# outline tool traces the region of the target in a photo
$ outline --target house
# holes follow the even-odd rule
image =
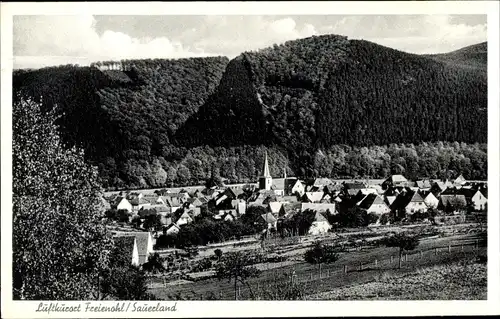
[[[334,196],[338,194],[342,189],[342,185],[338,183],[333,183],[335,184],[329,184],[324,186],[323,191],[327,194],[331,194],[329,195]]]
[[[287,218],[291,216],[300,211],[301,211],[301,205],[303,204],[299,203],[295,202],[296,203],[283,203],[278,214],[279,217],[283,218]],[[311,205],[313,204],[309,204],[307,205]]]
[[[168,215],[161,215],[160,217],[160,221],[163,226],[167,225],[171,225],[172,223],[173,218],[171,217],[174,215],[170,214],[166,214]]]
[[[229,217],[231,218],[237,219],[239,216],[236,211],[235,209],[227,209],[225,210],[218,210],[216,214],[214,215],[213,216],[214,219],[219,220],[226,218],[229,213],[233,217]]]
[[[416,212],[420,212],[421,213],[427,211],[428,208],[427,205],[422,197],[418,192],[414,191],[409,202],[408,203],[406,207],[406,210],[407,214],[411,214]]]
[[[402,175],[392,175],[382,183],[383,190],[384,189],[386,189],[392,186],[399,186],[404,187],[408,186],[408,180]]]
[[[167,228],[165,232],[167,236],[168,235],[174,235],[180,232],[180,228],[177,224],[173,223],[171,223]]]
[[[142,199],[143,200],[151,204],[151,205],[156,204],[159,196],[155,194],[147,194],[143,196]]]
[[[423,196],[425,204],[429,207],[432,208],[437,208],[439,201],[434,195],[431,191],[429,191],[423,194],[425,195]]]
[[[233,221],[237,220],[239,216],[238,215],[235,210],[231,210],[227,212],[222,216],[222,219],[225,221]]]
[[[330,223],[328,221],[320,212],[316,211],[313,222],[312,223],[308,231],[308,234],[313,235],[323,234],[328,232],[332,227]]]
[[[136,197],[133,199],[129,200],[129,201],[132,205],[134,211],[137,211],[145,207],[147,208],[148,207],[152,205],[151,202],[150,202],[142,197]]]
[[[384,193],[384,199],[387,205],[390,207],[393,203],[399,193],[400,193],[398,189],[393,187],[389,187]]]
[[[302,197],[304,195],[305,191],[305,186],[299,179],[293,178],[287,178],[289,179],[285,179],[285,194],[283,195],[295,195],[297,194]]]
[[[157,202],[160,203],[160,202],[167,206],[171,208],[172,213],[176,211],[183,206],[183,204],[178,197],[174,197],[160,196]]]
[[[184,202],[184,207],[188,208],[192,208],[202,206],[203,204],[203,203],[200,198],[196,197],[191,198],[187,199],[185,203]]]
[[[383,198],[377,194],[370,193],[365,196],[357,205],[360,209],[365,210],[369,215],[369,213],[373,213],[379,215],[385,214],[386,213],[390,213],[391,210],[390,210],[389,206],[385,203]]]
[[[153,253],[153,240],[150,232],[119,232],[115,234],[115,238],[122,237],[128,237],[132,236],[135,237],[139,258],[138,264],[141,265],[147,262],[150,254]]]
[[[116,207],[117,210],[127,210],[128,212],[132,212],[133,208],[132,204],[124,197],[120,196],[119,196],[115,198],[114,203],[109,206],[114,207]]]
[[[189,215],[188,211],[184,211],[175,223],[179,226],[191,223],[192,221],[193,223],[193,218]]]
[[[416,186],[421,190],[430,190],[432,186],[432,185],[431,181],[426,179],[427,180],[422,180],[416,181]]]
[[[246,203],[244,200],[240,199],[236,200],[235,199],[235,203],[233,203],[233,207],[235,208],[238,215],[242,215],[246,213]]]
[[[303,202],[318,203],[321,201],[324,195],[324,192],[320,191],[316,192],[306,192],[302,199]]]
[[[483,190],[479,190],[479,188],[474,194],[471,199],[472,204],[475,210],[486,210],[487,206],[487,192]]]
[[[440,200],[438,205],[438,209],[448,211],[459,212],[465,210],[465,209],[467,205],[467,201],[464,195],[458,194],[451,194],[447,195],[442,195],[440,196]]]
[[[421,195],[417,192],[409,189],[405,189],[399,194],[391,205],[391,210],[400,211],[404,210],[405,214],[412,214],[418,212],[424,212],[428,209],[427,205]]]
[[[464,175],[459,175],[453,182],[454,185],[461,186],[466,184],[467,182],[463,176]]]
[[[450,186],[448,183],[440,181],[437,181],[432,185],[430,190],[433,194],[436,198],[437,197]]]
[[[277,216],[281,208],[282,204],[281,202],[269,202],[268,207],[269,211],[274,215]]]
[[[261,214],[261,222],[263,222],[266,229],[270,229],[272,228],[276,229],[277,225],[277,220],[271,213]],[[266,226],[267,224],[267,228]]]
[[[151,205],[143,207],[141,210],[153,210],[159,215],[166,215],[172,213],[173,213],[170,207],[167,206],[162,204],[154,204],[156,205]]]
[[[334,184],[333,183],[330,179],[326,178],[316,178],[313,182],[313,184],[311,185],[318,187],[318,188],[322,188],[328,185]]]
[[[301,203],[300,211],[303,212],[307,210],[311,210],[321,212],[328,212],[331,214],[335,214],[337,213],[336,209],[336,205],[333,203]]]
[[[136,237],[132,236],[123,236],[121,237],[115,237],[114,239],[115,245],[115,249],[117,249],[119,254],[126,257],[130,262],[133,266],[139,266],[139,254],[137,244]]]
[[[195,208],[187,209],[187,213],[190,215],[193,220],[194,220],[194,218],[200,215],[201,215],[201,211],[200,207],[193,207]]]

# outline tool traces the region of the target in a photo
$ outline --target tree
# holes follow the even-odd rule
[[[157,272],[161,272],[165,271],[164,264],[165,259],[161,257],[158,253],[153,253],[155,254],[150,255],[147,262],[143,265],[143,270],[156,273]]]
[[[131,264],[130,255],[127,251],[131,248],[127,246],[125,241],[115,241],[115,244],[109,258],[109,267],[102,272],[101,288],[102,292],[101,299],[106,299],[110,296],[119,300],[153,300],[156,298],[147,292],[147,278],[143,272],[138,267]]]
[[[144,220],[143,227],[145,229],[149,231],[157,231],[161,230],[163,226],[161,222],[161,216],[156,214],[154,215],[147,215]]]
[[[184,185],[188,183],[190,181],[191,177],[191,173],[190,171],[185,165],[181,164],[178,166],[177,173],[177,180],[180,185]]]
[[[382,242],[385,246],[390,247],[399,247],[399,269],[401,268],[402,258],[403,252],[413,250],[417,247],[419,243],[419,239],[417,237],[408,235],[403,233],[398,233],[398,234],[390,236],[385,237]]]
[[[176,180],[177,176],[177,171],[174,166],[170,166],[167,171],[166,178],[166,182],[173,186],[173,182]]]
[[[334,246],[330,245],[323,245],[320,241],[316,241],[313,247],[307,250],[304,255],[304,260],[309,263],[314,264],[318,264],[320,275],[321,273],[321,265],[324,263],[332,263],[338,260],[339,257]]]
[[[214,255],[216,256],[218,261],[220,261],[223,254],[223,253],[221,249],[215,249],[214,251]]]
[[[83,152],[74,147],[65,148],[58,134],[58,129],[55,123],[55,110],[50,110],[44,115],[39,103],[21,97],[13,106],[13,291],[14,299],[43,300],[81,300],[99,298],[100,290],[100,272],[108,267],[108,257],[112,247],[112,242],[104,224],[103,190],[99,184],[97,168],[88,165],[84,160]]]
[[[247,286],[253,297],[253,292],[247,280],[248,278],[257,277],[260,275],[260,271],[254,266],[252,266],[252,260],[251,255],[245,252],[241,251],[235,252],[230,252],[224,255],[220,262],[216,266],[216,275],[219,280],[226,279],[229,281],[234,280],[234,292],[236,301],[238,297],[237,293],[238,283],[240,283]]]
[[[115,219],[119,222],[123,222],[128,223],[131,215],[126,209],[121,209],[117,211],[116,212]]]

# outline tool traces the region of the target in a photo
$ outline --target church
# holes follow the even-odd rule
[[[266,152],[261,176],[259,178],[258,184],[258,188],[260,192],[267,191],[272,192],[278,196],[284,196],[295,195],[297,192],[301,197],[305,192],[305,185],[298,179],[294,177],[287,177],[286,168],[284,168],[284,177],[282,178],[273,179],[270,173],[267,152]]]

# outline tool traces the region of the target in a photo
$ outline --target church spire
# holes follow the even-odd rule
[[[283,168],[284,174],[284,179],[288,178],[287,177],[286,171],[286,167]]]
[[[268,164],[267,151],[265,154],[265,159],[263,173],[263,177],[271,177],[269,170]]]

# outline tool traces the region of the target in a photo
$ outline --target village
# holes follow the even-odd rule
[[[452,180],[425,180],[409,181],[402,175],[393,175],[384,180],[367,180],[336,181],[326,178],[322,178],[306,181],[291,177],[273,178],[270,174],[267,155],[263,160],[262,174],[257,184],[226,185],[209,185],[174,190],[164,189],[147,192],[132,191],[107,194],[107,216],[110,220],[115,238],[127,242],[132,265],[143,266],[155,252],[165,256],[182,251],[202,251],[211,245],[211,253],[226,243],[235,247],[240,242],[251,244],[262,238],[289,237],[299,236],[313,238],[335,234],[336,230],[345,226],[374,228],[397,224],[425,223],[430,224],[464,223],[468,220],[476,221],[473,216],[485,216],[487,209],[487,182],[468,181],[461,175]],[[190,227],[195,232],[219,232],[195,227],[198,223],[206,223],[207,218],[216,225],[221,224],[240,229],[232,234],[230,230],[209,236],[183,231]],[[358,223],[344,223],[354,215],[361,216]],[[186,241],[182,236],[200,238]],[[309,222],[303,221],[305,215],[309,216]],[[249,226],[241,230],[242,224]],[[174,268],[166,267],[173,272]],[[172,262],[166,263],[173,266]]]

